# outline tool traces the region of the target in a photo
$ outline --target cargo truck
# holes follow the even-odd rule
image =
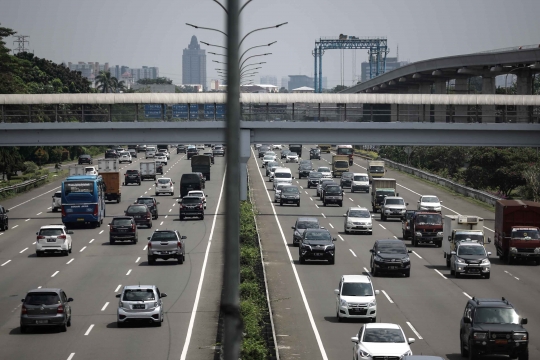
[[[119,169],[119,163],[118,159],[112,159],[98,159],[98,168],[99,174],[103,179],[104,185],[105,201],[115,201],[120,204],[121,198],[121,179]]]
[[[399,193],[396,193],[397,184],[395,179],[387,178],[377,178],[373,180],[371,188],[371,199],[372,209],[374,213],[380,210],[384,202],[384,198],[388,196],[399,196]]]
[[[353,145],[337,145],[336,150],[336,154],[339,155],[347,155],[348,157],[349,165],[352,166],[354,161],[354,150],[352,146]]]
[[[149,179],[150,180],[156,180],[156,162],[154,161],[147,161],[145,162],[141,162],[140,164],[141,180]]]
[[[210,175],[211,161],[210,157],[209,157],[205,155],[196,155],[191,158],[191,164],[192,172],[198,172],[202,173],[205,177],[207,181],[210,181]]]
[[[530,201],[512,200],[500,200],[496,202],[495,211],[495,237],[494,241],[498,256],[502,260],[506,260],[510,265],[517,260],[534,260],[536,265],[540,265],[540,203]]]
[[[444,217],[443,244],[443,256],[446,260],[446,266],[450,267],[451,256],[452,258],[451,252],[456,251],[457,243],[468,241],[481,243],[483,246],[485,242],[485,237],[483,229],[484,225],[484,219],[480,217],[471,215],[447,215]],[[487,242],[490,243],[491,239],[487,238]]]
[[[330,144],[319,144],[318,147],[320,149],[321,153],[330,153],[330,148],[331,148]]]
[[[378,178],[383,178],[385,174],[386,170],[385,169],[385,165],[384,161],[368,161],[368,170],[369,182],[372,183],[373,179]]]
[[[332,158],[332,171],[333,177],[341,177],[342,173],[344,172],[348,172],[349,170],[349,159],[347,155],[333,155]]]
[[[97,175],[97,172],[94,166],[73,165],[70,165],[68,169],[69,169],[69,176],[78,176],[91,175]]]
[[[294,152],[298,155],[299,159],[302,155],[302,145],[300,144],[289,144],[289,150],[292,152]]]

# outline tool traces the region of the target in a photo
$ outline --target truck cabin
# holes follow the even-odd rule
[[[349,163],[346,161],[342,160],[338,160],[334,163],[334,167],[337,169],[349,169]]]
[[[400,194],[396,194],[394,189],[392,188],[380,188],[382,189],[377,189],[375,194],[376,198],[376,204],[380,205],[384,203],[384,199],[387,197],[392,196],[397,196]]]
[[[418,214],[414,217],[415,221],[415,225],[435,225],[442,226],[442,217],[439,213],[435,213],[429,214],[421,213],[423,214]]]
[[[369,172],[375,174],[382,173],[380,174],[384,173],[384,166],[378,165],[374,165],[369,167]]]
[[[482,232],[474,232],[460,231],[456,231],[454,235],[454,242],[458,243],[459,242],[476,242],[482,244],[484,244],[484,236]],[[491,242],[490,238],[487,243]]]
[[[540,240],[540,232],[538,228],[526,228],[514,227],[512,230],[511,235],[511,239],[520,240]]]

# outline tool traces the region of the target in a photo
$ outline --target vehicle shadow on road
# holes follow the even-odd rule
[[[350,323],[369,323],[372,322],[368,319],[353,319],[343,318],[342,317],[341,322]],[[324,320],[331,323],[340,323],[335,315],[333,316],[326,316],[325,315]]]
[[[156,327],[153,323],[142,321],[138,322],[135,322],[123,324],[125,328],[143,328]],[[115,322],[108,323],[105,328],[112,329],[119,329],[116,320]]]
[[[435,270],[444,271],[450,271],[448,267],[445,266],[447,265],[424,265],[426,268]]]
[[[59,328],[60,327],[52,326],[45,326],[41,327],[29,327],[26,333],[21,333],[20,327],[17,327],[10,330],[9,335],[24,335],[41,334],[45,334],[45,335],[49,334],[54,335],[52,334],[57,334],[61,332]]]

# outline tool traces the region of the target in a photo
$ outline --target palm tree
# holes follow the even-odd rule
[[[125,84],[125,81],[119,81],[115,78],[114,77],[112,78],[116,80],[115,85],[115,92],[124,92],[128,89],[127,88]]]
[[[117,82],[117,80],[115,77],[111,77],[111,73],[108,71],[101,71],[97,77],[96,78],[96,87],[100,92],[105,93],[114,92],[115,87]]]

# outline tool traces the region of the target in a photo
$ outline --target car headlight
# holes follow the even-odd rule
[[[419,237],[422,237],[422,233],[420,232],[416,232],[415,235]]]
[[[368,307],[373,307],[377,305],[376,300],[374,300],[368,304]]]
[[[375,256],[374,259],[376,261],[382,261],[382,258],[378,257],[380,256]]]
[[[473,333],[473,338],[477,340],[485,340],[487,337],[487,333],[480,333],[477,332]]]
[[[407,230],[410,230],[410,226],[408,224],[406,227]]]
[[[466,264],[466,262],[462,259],[458,257],[456,259],[456,263],[462,264]]]
[[[125,309],[124,303],[121,301],[119,303],[119,307],[123,309]]]
[[[350,226],[354,225],[353,224],[353,222],[349,221],[347,221],[347,225]]]
[[[430,210],[428,208],[424,206],[420,206],[420,210]]]
[[[400,358],[402,358],[406,356],[411,356],[413,355],[411,350],[409,350],[402,355],[401,356]]]
[[[370,358],[371,356],[371,354],[363,350],[360,350],[359,353],[360,357],[365,358]]]
[[[342,299],[340,301],[340,305],[343,306],[345,306],[346,308],[347,304],[346,300]]]
[[[328,244],[325,248],[325,250],[333,250],[335,249],[335,245],[333,244],[329,245]]]
[[[515,247],[510,247],[510,252],[515,253],[517,253],[517,248]]]
[[[514,333],[513,335],[513,339],[516,340],[520,340],[525,341],[523,340],[528,340],[528,338],[527,333]]]
[[[443,232],[437,232],[437,236],[443,236]]]
[[[535,248],[534,251],[534,253],[538,254],[539,252],[540,254],[540,248]]]
[[[481,265],[490,265],[490,263],[489,259],[486,258],[482,260]]]
[[[402,258],[402,262],[405,263],[410,262],[410,258],[408,257],[404,257],[406,258]]]
[[[303,243],[302,248],[311,250],[311,246],[306,244],[304,244]]]

